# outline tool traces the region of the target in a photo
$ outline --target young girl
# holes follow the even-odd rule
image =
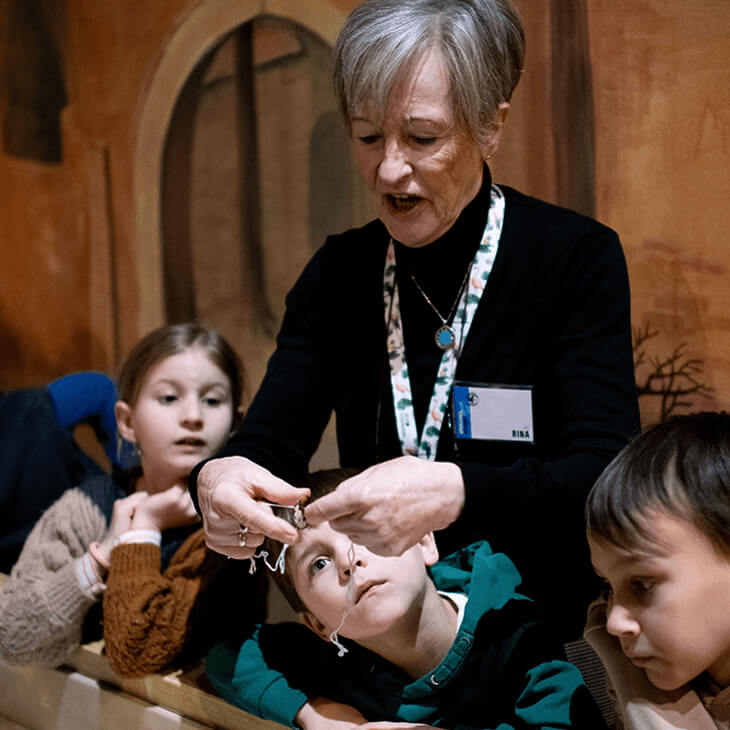
[[[196,324],[180,324],[157,329],[138,342],[121,369],[115,411],[119,435],[136,448],[140,463],[134,470],[95,477],[68,491],[44,513],[28,537],[16,565],[0,591],[0,657],[12,663],[59,665],[79,643],[100,637],[101,599],[103,595],[104,639],[112,668],[123,676],[138,676],[161,669],[174,659],[199,657],[215,640],[245,630],[250,622],[262,618],[265,595],[261,577],[248,575],[246,563],[226,559],[207,549],[185,482],[193,465],[212,455],[223,445],[238,419],[243,384],[240,363],[231,346],[216,332]]]

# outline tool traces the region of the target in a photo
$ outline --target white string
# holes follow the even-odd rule
[[[354,545],[351,540],[348,552],[349,566],[350,571],[348,581],[345,608],[338,627],[330,634],[329,639],[338,649],[338,657],[344,656],[349,650],[339,641],[338,633],[342,628],[349,614],[354,607],[354,586],[355,556]]]
[[[268,552],[263,550],[249,557],[250,563],[248,574],[252,575],[256,573],[257,567],[255,560],[257,558],[262,558],[267,568],[273,572],[279,569],[281,574],[285,573],[284,557],[289,545],[284,543],[282,550],[278,558],[273,567],[268,562]],[[264,501],[258,501],[258,504],[265,505],[274,508],[293,510],[293,525],[298,530],[304,529],[307,525],[302,506],[299,502],[295,505],[282,505],[275,503]],[[239,532],[239,541],[240,539],[240,530]]]
[[[285,555],[289,545],[284,543],[281,552],[273,566],[268,562],[268,551],[262,550],[249,558],[250,561],[249,574],[255,574],[257,567],[255,560],[257,558],[262,558],[265,565],[272,572],[276,572],[278,569],[281,574],[285,574]]]
[[[342,628],[348,616],[354,607],[354,592],[355,552],[354,545],[351,540],[348,551],[349,569],[345,606],[342,617],[338,626],[329,636],[329,640],[338,648],[338,657],[344,656],[349,650],[344,646],[339,639],[338,633]],[[280,554],[272,567],[268,560],[268,551],[262,550],[249,558],[250,562],[249,574],[255,574],[257,567],[255,558],[261,558],[268,569],[273,572],[279,570],[281,574],[285,574],[285,555],[289,545],[285,543]]]

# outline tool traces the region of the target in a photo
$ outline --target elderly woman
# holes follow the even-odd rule
[[[290,485],[304,472],[333,410],[342,466],[371,466],[305,510],[311,524],[325,520],[379,554],[400,554],[430,530],[437,530],[441,554],[484,537],[512,558],[524,576],[524,591],[542,600],[568,636],[579,632],[594,588],[583,535],[582,506],[593,481],[638,425],[631,345],[629,289],[624,257],[616,234],[596,221],[493,184],[487,162],[499,145],[512,93],[522,73],[524,38],[520,21],[508,0],[368,0],[351,11],[335,46],[334,82],[359,166],[377,203],[378,221],[327,239],[290,291],[276,350],[243,425],[219,457],[197,468],[197,495],[209,546],[234,558],[251,557],[266,535],[290,544],[296,540],[295,528],[274,517],[266,502],[294,505],[303,493]]]

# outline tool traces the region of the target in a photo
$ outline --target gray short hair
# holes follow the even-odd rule
[[[384,113],[392,88],[408,74],[413,65],[430,49],[439,49],[443,56],[450,82],[455,120],[481,146],[486,140],[500,104],[509,101],[521,75],[525,48],[524,32],[519,16],[509,0],[366,0],[350,13],[338,37],[334,54],[333,82],[342,112],[349,130],[351,116],[367,101]]]

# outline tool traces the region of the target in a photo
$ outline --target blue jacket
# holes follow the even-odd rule
[[[260,717],[294,727],[294,717],[308,697],[320,695],[354,706],[369,720],[413,722],[449,728],[601,728],[605,726],[576,668],[561,659],[562,650],[536,619],[534,602],[516,592],[521,578],[513,563],[502,553],[495,554],[484,541],[458,551],[430,568],[438,591],[467,593],[468,598],[463,619],[450,652],[434,670],[414,681],[380,656],[344,638],[350,652],[340,659],[336,650],[299,623],[264,625],[238,649],[219,644],[208,655],[206,666],[211,682],[225,699]]]
[[[47,387],[30,388],[0,393],[0,547],[0,572],[9,573],[31,529],[46,509],[68,489],[91,477],[104,473],[102,467],[83,452],[73,438],[73,427],[81,423],[92,423],[101,442],[103,433],[107,444],[113,444],[116,431],[113,412],[116,394],[113,382],[102,373],[77,373],[54,382]]]

